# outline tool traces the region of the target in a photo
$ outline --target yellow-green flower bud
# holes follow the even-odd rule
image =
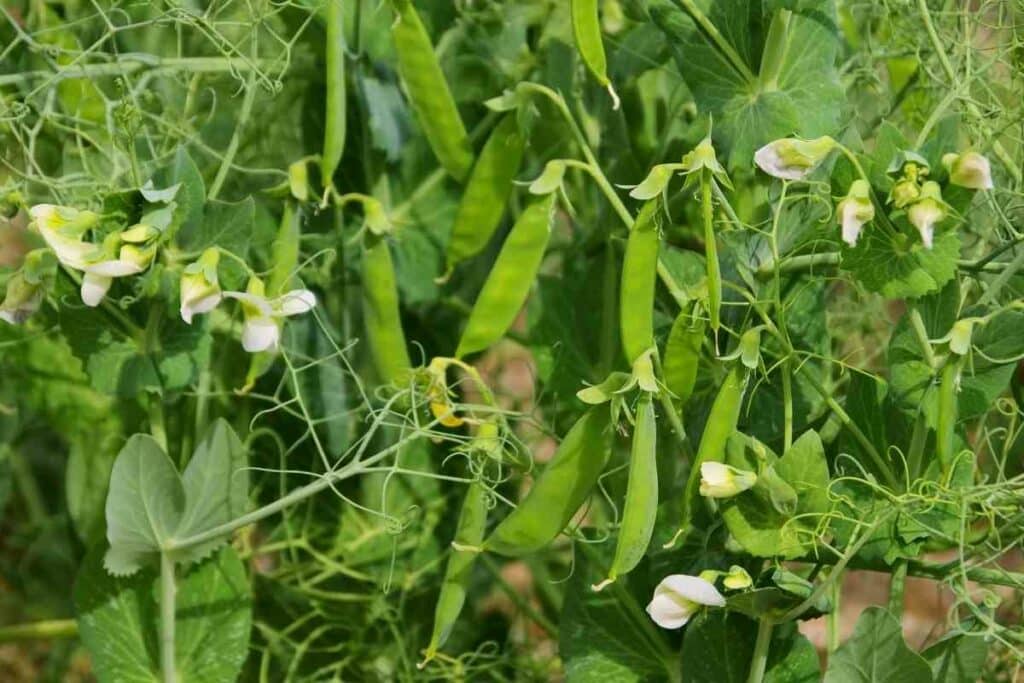
[[[194,315],[209,312],[219,304],[222,298],[222,292],[219,284],[217,270],[221,253],[217,248],[211,247],[204,251],[198,260],[185,268],[182,274],[180,284],[180,313],[182,318],[187,324],[191,324]]]

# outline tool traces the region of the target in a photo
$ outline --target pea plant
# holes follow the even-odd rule
[[[0,638],[4,680],[197,681],[438,680],[960,682],[1017,680],[1024,660],[1022,617],[1024,298],[1020,6],[1007,0],[958,3],[933,0],[205,0],[13,0],[0,9]],[[926,636],[907,638],[910,580],[930,582],[945,600]],[[849,615],[857,596],[844,578],[864,569],[888,589],[888,601]]]

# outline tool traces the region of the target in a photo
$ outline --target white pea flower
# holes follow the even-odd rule
[[[49,204],[42,204],[31,207],[29,211],[33,224],[57,258],[60,263],[78,270],[83,270],[89,256],[98,250],[96,246],[82,240],[84,234],[98,223],[100,217],[93,212]]]
[[[223,296],[236,299],[241,302],[245,319],[242,335],[242,345],[245,350],[252,353],[275,350],[279,345],[281,318],[306,313],[316,305],[315,295],[309,290],[293,290],[273,299],[266,298],[264,282],[253,276],[249,281],[246,292],[225,292]]]
[[[875,217],[875,209],[870,197],[870,187],[866,180],[858,179],[852,183],[846,197],[840,201],[837,207],[837,216],[841,229],[843,241],[853,248],[856,244],[860,233],[863,226]]]
[[[194,315],[206,313],[214,309],[221,301],[223,296],[219,283],[217,269],[220,256],[219,250],[214,246],[205,250],[197,261],[185,267],[180,280],[180,314],[184,322],[191,324]]]
[[[950,153],[943,156],[942,162],[949,173],[950,182],[966,188],[980,190],[988,190],[994,187],[989,159],[976,152],[968,152],[961,154]]]
[[[930,250],[933,246],[934,230],[935,225],[943,220],[947,214],[946,206],[941,196],[941,190],[938,184],[932,180],[922,184],[920,197],[907,211],[908,220],[918,229],[925,247]]]
[[[781,179],[792,180],[800,180],[808,176],[828,155],[836,146],[835,140],[827,135],[811,140],[803,140],[795,138],[786,138],[773,141],[755,151],[755,162],[765,173]]]
[[[688,575],[678,574],[665,577],[657,586],[652,600],[645,609],[656,624],[665,629],[679,629],[687,623],[692,615],[703,606],[722,607],[726,604],[725,599],[712,583],[702,578]]]
[[[38,310],[44,297],[44,288],[42,283],[30,283],[20,271],[10,277],[7,283],[5,297],[0,306],[0,318],[8,323],[16,325],[24,323],[32,314]]]
[[[701,464],[701,477],[699,493],[703,496],[714,498],[726,498],[734,496],[753,487],[757,480],[757,475],[753,472],[738,469],[719,462],[706,462]]]
[[[121,237],[117,234],[111,234],[105,241],[103,247],[95,249],[78,268],[84,272],[81,288],[81,296],[84,303],[91,307],[98,306],[109,290],[115,277],[122,277],[143,272],[152,259],[152,251],[148,250],[148,255],[141,253],[138,248],[130,245],[121,248],[116,258],[112,256],[118,249]]]

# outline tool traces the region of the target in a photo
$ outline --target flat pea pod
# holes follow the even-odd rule
[[[663,376],[666,386],[684,406],[692,395],[696,380],[699,365],[701,350],[706,331],[706,322],[689,311],[684,310],[677,317],[672,326],[666,343],[663,364]]]
[[[386,240],[370,237],[363,249],[363,281],[362,294],[364,321],[372,357],[376,367],[383,381],[387,383],[401,382],[411,367],[400,319],[396,277],[389,249]]]
[[[598,9],[598,0],[571,0],[571,17],[577,49],[587,67],[599,84],[608,90],[613,99],[613,105],[616,110],[619,104],[619,98],[612,87],[607,74],[607,60],[602,40]]]
[[[324,185],[329,184],[343,154],[346,137],[346,111],[345,54],[344,19],[342,11],[343,0],[328,0],[326,11],[326,37],[325,60],[326,64],[325,129],[321,159],[321,168]]]
[[[298,263],[301,232],[301,213],[292,201],[286,201],[280,224],[271,248],[272,265],[267,284],[267,294],[272,297],[281,295],[290,288],[289,285],[294,278]]]
[[[476,550],[455,548],[450,556],[436,606],[432,635],[424,655],[424,663],[430,661],[446,641],[464,605],[468,585],[478,553]],[[467,489],[460,513],[453,545],[479,548],[484,538],[487,516],[487,499],[485,486],[475,481]]]
[[[613,560],[607,579],[594,587],[594,590],[600,590],[634,568],[645,555],[653,533],[657,514],[658,498],[658,478],[656,454],[657,434],[655,414],[650,394],[645,394],[638,405],[631,447],[629,475],[623,515]]]
[[[499,224],[523,156],[525,143],[519,129],[515,114],[511,113],[504,116],[492,131],[477,160],[467,183],[457,211],[446,253],[446,269],[450,270],[457,263],[478,253],[486,246]]]
[[[722,295],[722,284],[717,251],[717,245],[713,222],[712,185],[713,179],[710,171],[705,168],[702,172],[701,185],[701,198],[702,218],[704,229],[705,255],[707,273],[708,303],[710,323],[713,332],[717,335],[720,325],[720,311]]]
[[[590,494],[606,464],[610,453],[609,408],[605,405],[592,407],[576,422],[562,441],[553,457],[519,506],[502,521],[484,542],[483,549],[509,556],[519,556],[535,552],[543,548],[556,538]]]
[[[688,478],[684,492],[681,527],[670,545],[686,530],[691,520],[693,503],[698,498],[701,475],[701,465],[706,462],[722,462],[729,438],[736,429],[741,409],[749,371],[742,363],[736,362],[731,368],[717,394],[708,416]]]
[[[620,292],[620,328],[623,347],[627,360],[631,364],[654,345],[653,328],[653,312],[658,256],[660,241],[658,230],[659,200],[653,199],[644,204],[629,234],[622,270]]]
[[[397,17],[390,29],[397,57],[397,67],[420,125],[434,153],[447,172],[460,183],[465,179],[473,162],[473,154],[467,133],[427,32],[411,0],[390,0]]]
[[[456,356],[460,357],[486,348],[501,338],[511,325],[526,299],[542,260],[550,235],[555,194],[550,194],[534,202],[522,212],[508,236],[472,310],[456,351]]]

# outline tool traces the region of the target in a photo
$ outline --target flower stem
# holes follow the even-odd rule
[[[163,683],[177,683],[177,674],[175,664],[175,595],[176,591],[174,562],[172,554],[168,552],[162,552],[160,556],[160,639],[161,669]]]
[[[60,619],[58,620],[48,620],[0,627],[0,643],[26,640],[64,638],[75,637],[78,633],[78,626],[76,621],[72,619]]]
[[[762,617],[759,621],[758,631],[748,677],[748,683],[760,683],[763,679],[766,668],[768,653],[774,623],[769,617]]]

